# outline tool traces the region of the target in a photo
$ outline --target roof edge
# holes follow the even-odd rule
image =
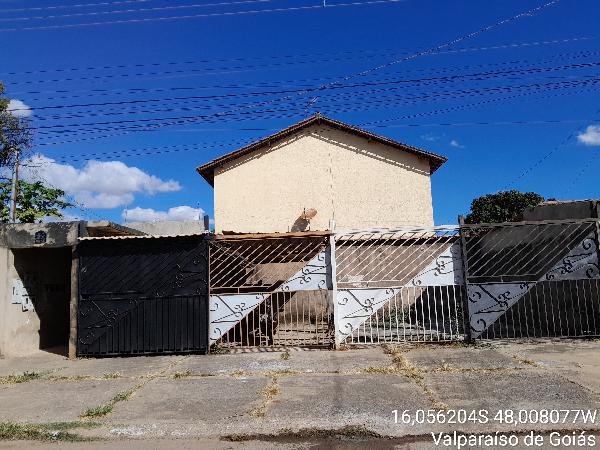
[[[196,171],[212,186],[214,186],[214,169],[221,165],[250,153],[276,141],[278,141],[300,130],[313,125],[322,123],[331,127],[355,134],[360,136],[428,159],[430,163],[430,173],[433,173],[447,161],[446,157],[429,152],[379,135],[346,123],[322,116],[318,113],[310,117],[288,127],[282,130],[215,159],[196,168]]]

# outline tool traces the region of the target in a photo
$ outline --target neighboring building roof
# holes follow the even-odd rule
[[[142,232],[105,220],[100,221],[80,221],[37,223],[0,224],[0,247],[5,247],[13,249],[30,248],[48,248],[69,247],[75,245],[80,236],[122,236],[143,234]]]
[[[595,219],[600,218],[600,199],[589,199],[585,200],[547,200],[534,207],[527,208],[522,212],[523,220],[528,221],[553,220],[566,220]]]
[[[105,220],[98,220],[96,221],[86,221],[85,224],[86,231],[85,235],[94,237],[115,236],[142,235],[145,232],[126,226],[117,224],[113,222]]]
[[[563,204],[579,203],[586,202],[596,202],[600,201],[600,199],[583,199],[581,200],[546,200],[544,201],[539,205]]]
[[[142,239],[155,239],[172,238],[191,237],[206,236],[209,232],[203,232],[201,233],[190,233],[159,235],[126,235],[104,236],[91,236],[81,237],[78,239],[79,241],[102,240],[119,240]]]
[[[212,186],[214,185],[214,169],[223,164],[229,162],[267,145],[285,138],[300,130],[313,125],[319,125],[323,124],[350,133],[360,136],[421,157],[427,158],[430,163],[431,174],[436,171],[441,165],[447,161],[445,157],[402,143],[393,140],[370,132],[348,124],[316,114],[309,118],[253,143],[218,158],[197,168],[198,173]]]

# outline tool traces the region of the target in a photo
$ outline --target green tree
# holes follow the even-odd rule
[[[0,81],[0,167],[7,166],[12,166],[17,150],[23,152],[31,147],[32,141],[32,136],[30,123],[29,119],[18,117],[8,110],[9,99],[4,96],[4,86]]]
[[[538,205],[544,201],[544,198],[538,194],[533,192],[522,192],[515,190],[510,190],[482,196],[473,200],[471,204],[471,210],[465,219],[466,223],[496,223],[520,220],[524,209]]]
[[[48,188],[40,182],[31,183],[20,181],[17,199],[17,207],[16,212],[17,220],[22,223],[32,223],[47,217],[63,218],[61,210],[75,205],[64,200],[65,192],[59,189]],[[0,222],[6,223],[9,222],[9,209],[11,189],[11,181],[0,181]]]
[[[22,154],[31,147],[32,141],[31,124],[29,119],[18,117],[8,110],[9,99],[5,97],[4,85],[0,82],[0,222],[9,223],[11,190],[12,183],[10,178],[11,170],[18,152]],[[74,205],[64,200],[65,191],[47,187],[40,182],[29,183],[19,179],[17,194],[16,220],[23,223],[32,223],[47,217],[63,218],[61,210]]]

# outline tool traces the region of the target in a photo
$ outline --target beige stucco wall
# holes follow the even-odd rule
[[[24,356],[32,354],[38,351],[39,347],[39,338],[38,331],[40,327],[40,322],[38,316],[35,311],[31,311],[23,312],[20,304],[11,304],[12,290],[12,280],[19,278],[14,265],[14,253],[9,249],[0,246],[0,275],[2,278],[0,282],[0,354],[7,357],[16,356]]]
[[[36,248],[11,250],[0,246],[0,274],[3,278],[0,282],[0,340],[0,354],[7,357],[32,355],[39,352],[41,348],[50,348],[61,345],[66,347],[68,337],[69,315],[71,248]],[[13,280],[29,279],[30,294],[33,296],[34,310],[24,311],[22,305],[12,303],[12,292]]]
[[[249,232],[282,232],[293,231],[294,224],[304,209],[315,208],[317,213],[310,226],[311,231],[329,229],[330,219],[334,219],[338,229],[381,227],[394,227],[408,225],[433,225],[429,160],[328,127],[315,125],[270,148],[263,148],[216,169],[214,181],[215,203],[215,228],[217,233],[224,231]]]
[[[40,351],[40,347],[52,347],[56,333],[64,333],[69,317],[71,246],[77,241],[78,231],[78,222],[65,223],[0,225],[0,355],[7,357],[32,355]],[[24,280],[30,278],[35,306],[35,310],[23,311],[22,304],[12,304],[12,294],[13,280]],[[43,231],[47,233],[47,243],[37,245],[33,243],[36,231]]]

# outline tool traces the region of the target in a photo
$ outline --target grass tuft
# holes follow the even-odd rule
[[[190,377],[192,374],[191,370],[187,370],[185,371],[181,371],[175,372],[172,376],[173,379],[180,379],[188,377]]]
[[[210,353],[213,354],[222,354],[229,353],[229,350],[221,344],[219,343],[215,343],[210,349]]]
[[[87,375],[75,375],[71,376],[57,375],[47,376],[46,380],[51,381],[81,381],[94,379],[94,377]]]
[[[361,372],[365,373],[378,374],[389,374],[398,373],[399,371],[398,367],[393,366],[389,367],[381,366],[372,366],[370,367],[363,368],[362,367]]]
[[[411,379],[421,388],[431,403],[433,408],[439,410],[448,410],[448,405],[440,401],[436,398],[435,394],[427,385],[425,381],[425,371],[412,364],[406,357],[400,348],[389,345],[384,345],[383,347],[384,351],[392,356],[392,359],[397,368],[398,372]]]
[[[270,376],[285,376],[296,375],[302,372],[290,369],[278,369],[276,370],[270,371],[265,373],[265,375]]]
[[[0,384],[12,384],[23,383],[39,379],[51,372],[47,371],[45,372],[24,372],[21,374],[13,374],[6,376],[0,377]]]
[[[121,377],[121,374],[118,372],[115,372],[111,373],[104,373],[103,376],[104,379],[116,379]]]
[[[536,367],[539,365],[534,361],[530,359],[526,358],[525,358],[519,355],[512,355],[513,359],[522,364],[528,365]]]
[[[92,439],[82,437],[82,436],[64,431],[80,427],[77,422],[66,422],[51,424],[24,424],[9,422],[0,422],[0,441],[13,440],[58,441],[70,441],[74,442],[87,441]]]
[[[135,390],[135,387],[134,389],[130,389],[125,391],[122,391],[116,394],[111,401],[113,405],[118,402],[126,401],[130,399],[133,394]]]
[[[255,408],[250,411],[250,416],[257,418],[264,417],[266,413],[268,406],[273,400],[280,392],[280,389],[278,385],[278,381],[276,377],[273,377],[271,383],[259,392],[262,398],[262,402],[259,406]]]
[[[286,349],[282,354],[281,352],[280,358],[283,360],[289,360],[291,356],[291,355],[288,349]]]
[[[81,416],[81,418],[86,419],[99,418],[105,416],[113,411],[113,403],[107,403],[109,404],[102,405],[92,408],[88,408]]]

